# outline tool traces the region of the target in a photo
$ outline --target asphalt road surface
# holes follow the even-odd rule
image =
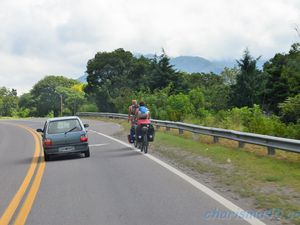
[[[38,136],[27,128],[42,128],[45,119],[33,119],[31,120],[0,120],[0,217],[0,225],[9,224],[52,225],[173,225],[236,224],[264,224],[256,219],[247,220],[235,217],[230,208],[230,204],[218,199],[210,190],[204,191],[200,190],[186,178],[161,164],[152,156],[145,155],[116,140],[104,135],[111,135],[120,129],[119,125],[95,121],[83,121],[89,123],[89,140],[91,155],[90,159],[79,155],[56,158],[48,162],[44,162]],[[31,168],[32,175],[29,174]]]

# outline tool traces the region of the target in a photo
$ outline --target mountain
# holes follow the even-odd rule
[[[231,60],[225,61],[210,61],[202,57],[194,56],[181,56],[177,57],[170,57],[170,62],[174,67],[176,70],[189,73],[202,73],[200,72],[207,73],[212,72],[218,74],[225,68],[223,67],[233,67],[235,64],[235,60],[229,61]],[[133,55],[137,57],[143,56],[150,59],[154,57],[154,54],[137,54],[139,53]]]
[[[82,76],[77,79],[75,79],[81,83],[87,83],[87,74],[86,74]]]
[[[174,68],[180,71],[190,73],[195,73],[200,72],[207,73],[211,72],[219,74],[224,68],[216,62],[212,62],[206,59],[201,57],[189,56],[178,56],[180,57],[171,58],[170,61],[171,64],[174,65]]]

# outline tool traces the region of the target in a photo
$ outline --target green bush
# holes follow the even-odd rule
[[[87,104],[83,104],[79,109],[79,112],[98,112],[98,106],[97,108],[96,104],[92,103],[85,103]]]
[[[54,118],[54,111],[53,110],[49,112],[46,116],[48,118]]]
[[[20,108],[17,114],[19,116],[17,117],[25,118],[30,116],[30,109],[26,108]]]
[[[296,139],[300,139],[300,122],[299,120],[297,124],[294,124],[292,123],[286,126],[285,131],[284,137],[286,137]]]
[[[241,131],[246,132],[262,134],[288,138],[300,139],[300,121],[296,124],[293,123],[287,124],[281,121],[279,117],[273,115],[271,116],[266,116],[259,106],[255,105],[251,108],[246,107],[238,108],[234,108],[230,110],[222,110],[216,113],[211,113],[203,114],[202,117],[194,118],[190,115],[185,121],[189,123],[193,123],[211,127],[216,127]]]
[[[187,95],[180,93],[176,95],[172,95],[168,97],[167,102],[166,110],[168,114],[170,120],[177,121],[182,121],[187,115],[192,113],[194,110],[194,108],[192,104],[190,103],[189,98]]]
[[[73,112],[71,111],[72,110],[66,107],[64,108],[63,109],[63,116],[72,116],[73,114]]]
[[[205,102],[204,95],[200,88],[195,88],[197,89],[192,89],[188,94],[188,95],[190,102],[193,106],[195,111],[195,115],[201,117],[205,114],[205,108],[204,110]]]
[[[280,104],[279,103],[279,107],[281,111],[282,118],[287,122],[297,122],[300,118],[300,94],[299,94],[294,97],[291,97],[287,98],[287,100]]]

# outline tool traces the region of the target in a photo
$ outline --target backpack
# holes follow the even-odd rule
[[[143,106],[141,106],[139,107],[138,118],[141,119],[147,119],[149,111],[147,107]]]
[[[132,105],[131,108],[131,115],[135,115],[136,111],[139,107],[138,105]]]

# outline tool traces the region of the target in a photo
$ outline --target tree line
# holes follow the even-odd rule
[[[0,91],[0,116],[58,116],[60,112],[60,100],[63,99],[63,115],[71,115],[78,111],[126,112],[132,98],[145,101],[151,111],[154,118],[190,122],[211,126],[215,126],[252,132],[296,138],[300,138],[300,43],[294,43],[288,53],[278,53],[264,64],[262,70],[258,69],[257,64],[259,57],[254,58],[247,48],[234,68],[225,68],[220,75],[212,73],[194,73],[190,74],[175,70],[170,63],[170,59],[164,51],[160,55],[149,58],[142,56],[137,57],[130,52],[121,48],[110,52],[98,52],[87,64],[87,84],[81,84],[77,81],[61,76],[47,76],[34,85],[30,92],[17,97],[15,89],[10,90],[4,87]]]

